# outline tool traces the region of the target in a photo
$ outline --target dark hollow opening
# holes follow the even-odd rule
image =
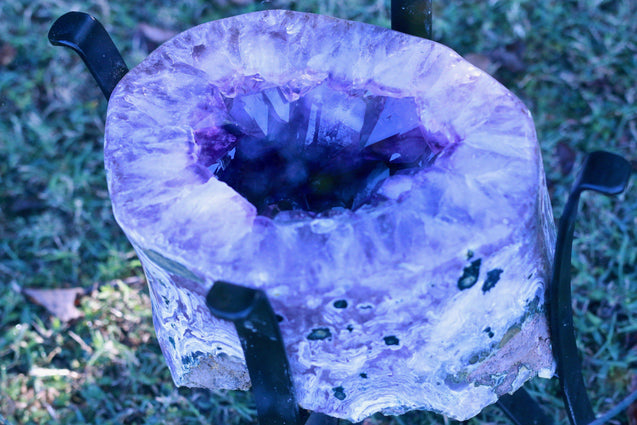
[[[225,182],[256,206],[259,214],[272,217],[284,210],[302,210],[311,214],[320,213],[335,207],[354,209],[374,201],[375,191],[383,180],[396,173],[407,173],[430,165],[446,143],[438,134],[431,135],[421,126],[414,98],[395,98],[337,91],[324,84],[290,100],[279,87],[225,100],[229,118],[221,127],[195,129],[195,141],[200,147],[200,161],[214,173],[218,179]]]

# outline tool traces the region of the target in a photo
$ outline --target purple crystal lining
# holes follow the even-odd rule
[[[272,217],[282,210],[298,209],[310,212],[319,212],[336,207],[355,209],[372,201],[376,190],[386,177],[399,173],[405,173],[430,166],[438,154],[451,142],[441,135],[429,133],[422,125],[416,101],[413,97],[397,98],[375,95],[363,90],[345,92],[337,89],[341,85],[326,81],[304,91],[303,95],[290,95],[277,87],[235,97],[226,97],[219,93],[213,97],[222,99],[222,110],[227,117],[221,126],[199,128],[195,125],[194,138],[200,152],[198,162],[236,190],[256,206],[260,214]]]

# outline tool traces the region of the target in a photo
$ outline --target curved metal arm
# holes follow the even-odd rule
[[[429,39],[432,38],[432,0],[391,0],[391,29],[404,33]]]
[[[264,291],[245,287],[220,281],[216,281],[206,297],[208,307],[214,316],[233,322],[241,342],[251,382],[253,395],[255,400],[260,425],[336,425],[338,420],[319,413],[308,414],[300,411],[295,396],[288,361],[276,316]]]
[[[263,291],[218,281],[213,286],[206,297],[207,304],[213,315],[222,319],[233,321],[241,342],[250,377],[260,423],[264,425],[300,425],[300,413],[295,399],[287,357],[285,352],[276,317],[266,295]]]
[[[511,421],[515,425],[551,425],[555,422],[548,417],[540,406],[529,394],[524,388],[520,388],[514,394],[505,394],[499,398],[496,404],[505,414]]]
[[[79,54],[98,84],[107,100],[117,84],[128,71],[127,67],[121,55],[106,30],[94,17],[82,12],[69,12],[57,19],[49,30],[48,39],[53,45],[69,47]]]
[[[574,230],[578,204],[581,193],[585,190],[592,190],[607,195],[616,195],[624,191],[630,177],[631,166],[624,158],[607,152],[599,151],[590,154],[586,157],[581,173],[575,183],[567,202],[559,224],[554,263],[554,271],[551,286],[550,322],[553,351],[557,364],[557,372],[563,392],[564,402],[572,425],[586,425],[592,422],[595,418],[584,384],[580,359],[575,340],[571,294],[571,259]]]

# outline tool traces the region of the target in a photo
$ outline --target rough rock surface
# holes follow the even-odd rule
[[[264,11],[207,23],[184,32],[156,50],[120,82],[109,102],[105,142],[105,160],[115,216],[139,255],[149,280],[157,337],[177,385],[247,390],[249,380],[233,325],[211,317],[203,298],[216,279],[266,290],[279,316],[299,402],[305,408],[356,421],[379,411],[396,415],[412,409],[430,409],[460,420],[472,417],[501,394],[513,391],[534,375],[552,376],[553,366],[544,307],[554,239],[553,221],[532,119],[524,105],[500,84],[442,45],[366,24],[288,11]]]

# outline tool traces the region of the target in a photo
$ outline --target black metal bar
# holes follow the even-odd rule
[[[430,39],[432,38],[432,0],[391,0],[391,28],[397,31],[412,35]]]
[[[341,421],[335,418],[319,413],[313,412],[305,423],[305,425],[338,425]]]
[[[581,191],[577,190],[570,195],[560,222],[554,264],[554,273],[551,300],[551,337],[553,352],[557,362],[557,372],[563,392],[564,402],[572,425],[582,425],[587,424],[595,418],[582,376],[581,362],[575,340],[570,281],[570,273],[573,235],[578,203]]]
[[[515,425],[549,425],[555,422],[547,416],[538,404],[523,388],[521,388],[511,395],[507,394],[500,397],[496,404]]]
[[[588,155],[583,165],[581,174],[576,181],[567,202],[559,224],[554,263],[554,271],[551,284],[550,315],[551,340],[557,364],[557,372],[562,389],[565,406],[572,425],[586,425],[592,422],[595,418],[582,375],[582,369],[574,333],[571,293],[571,259],[575,222],[580,194],[585,190],[593,190],[606,195],[615,195],[624,191],[630,177],[631,166],[625,159],[607,152],[598,151]]]
[[[302,420],[295,396],[287,357],[275,314],[266,295],[262,290],[252,289],[229,283],[219,281],[214,283],[206,298],[207,304],[213,315],[222,319],[232,321],[236,327],[242,346],[251,381],[253,394],[255,399],[260,425],[299,425]]]
[[[99,86],[107,100],[117,84],[128,71],[127,67],[121,55],[106,30],[94,17],[82,12],[69,12],[57,19],[49,30],[48,39],[53,45],[69,47],[79,54]]]

